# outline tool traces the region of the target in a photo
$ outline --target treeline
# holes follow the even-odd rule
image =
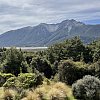
[[[82,43],[82,41],[78,38],[80,37],[75,37],[71,39],[69,39],[60,43],[55,44],[51,46],[46,50],[45,51],[31,52],[23,52],[20,50],[15,49],[17,48],[5,49],[4,48],[0,50],[0,81],[1,79],[0,84],[1,88],[2,86],[6,88],[13,88],[17,90],[17,91],[21,93],[25,89],[29,89],[34,88],[34,89],[39,85],[43,84],[43,83],[46,79],[47,84],[50,84],[50,81],[56,82],[60,82],[59,81],[64,83],[67,85],[72,86],[72,89],[74,97],[79,100],[100,100],[100,53],[100,41],[94,41],[91,43],[86,45]],[[20,99],[24,97],[22,96],[20,96]],[[65,99],[61,99],[62,100],[67,100]],[[51,100],[55,100],[55,99],[51,99]],[[59,99],[57,99],[57,100],[61,100]],[[43,100],[45,99],[40,99]]]

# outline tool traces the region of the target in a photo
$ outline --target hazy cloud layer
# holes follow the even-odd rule
[[[85,22],[90,23],[95,21],[95,24],[98,20],[100,23],[100,0],[0,0],[0,33],[5,32],[5,31],[18,28],[31,25],[32,26],[36,25],[40,23],[56,23],[66,19],[74,19]]]

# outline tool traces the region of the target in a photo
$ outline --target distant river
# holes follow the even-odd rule
[[[47,49],[49,47],[14,47],[17,49],[21,49],[23,51],[41,51]],[[12,47],[5,47],[3,48],[9,49]]]

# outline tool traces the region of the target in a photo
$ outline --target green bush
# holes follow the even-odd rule
[[[43,58],[37,57],[36,57],[32,59],[31,66],[33,70],[34,73],[34,70],[38,70],[40,73],[44,73],[45,77],[50,78],[51,78],[52,74],[52,69],[50,64],[49,61]]]
[[[10,48],[12,49],[8,49],[4,52],[3,53],[3,59],[2,57],[3,60],[1,68],[2,67],[1,71],[2,69],[2,72],[7,73],[11,73],[17,76],[20,72],[21,66],[22,68],[21,64],[24,59],[23,54],[21,50],[17,50],[16,48]]]
[[[74,95],[76,99],[81,100],[100,100],[100,80],[97,78],[93,76],[88,75],[84,77],[82,77],[84,78],[77,81],[77,82],[72,85],[72,87],[73,95]]]
[[[58,67],[58,72],[59,80],[66,83],[67,84],[71,85],[72,84],[77,80],[80,79],[88,73],[88,72],[84,67],[85,65],[81,62],[75,62],[71,60],[66,60],[62,61]]]
[[[88,70],[91,75],[94,76],[98,77],[100,80],[100,61],[96,61],[98,62],[93,63],[88,66]]]
[[[28,88],[35,87],[38,85],[42,84],[42,76],[41,75],[37,75],[33,73],[27,73],[25,74],[20,74],[18,77],[19,83],[20,81],[20,86],[24,88]]]
[[[42,82],[43,80],[41,75],[39,74],[37,75],[33,73],[27,73],[23,74],[19,74],[19,76],[17,77],[13,77],[9,78],[3,86],[9,88],[23,89],[28,89],[32,87],[35,87],[41,84],[42,84]]]
[[[0,73],[0,87],[10,78],[15,76],[9,73],[9,74],[4,73]]]
[[[81,54],[85,54],[83,52],[85,51],[85,47],[82,42],[79,38],[80,37],[75,37],[71,39],[67,39],[66,41],[60,43],[56,43],[56,44],[48,48],[47,53],[46,51],[47,55],[47,59],[53,64],[55,61],[59,61],[65,59],[73,59],[75,61],[80,61],[82,57],[83,56],[84,57],[86,55],[88,55],[88,51],[87,54],[84,55],[84,56]]]
[[[17,77],[13,77],[9,78],[4,84],[3,87],[10,88],[16,88],[19,81],[18,82]]]

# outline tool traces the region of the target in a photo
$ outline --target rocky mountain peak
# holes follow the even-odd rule
[[[68,26],[77,26],[86,25],[84,23],[76,21],[77,20],[72,19],[70,20],[65,20],[60,23],[61,25]]]

